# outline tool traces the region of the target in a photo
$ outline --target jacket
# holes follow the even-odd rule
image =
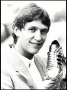
[[[1,53],[1,89],[13,89],[11,90],[18,89],[37,89],[37,88],[33,80],[33,79],[30,74],[26,66],[25,65],[20,59],[11,49],[12,48],[6,47],[5,51],[2,55]],[[34,57],[34,61],[37,68],[40,73],[42,80],[44,80],[44,76],[46,75],[46,69],[47,63],[46,59],[42,59],[44,58],[37,56],[39,55],[35,55]]]

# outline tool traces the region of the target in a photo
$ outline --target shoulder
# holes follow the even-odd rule
[[[1,68],[2,72],[4,70],[9,70],[11,68],[11,64],[10,59],[12,57],[11,53],[12,53],[8,45],[7,45],[3,47],[2,46],[1,53]]]
[[[10,54],[10,50],[8,45],[6,45],[2,47],[1,50],[1,63],[3,66],[7,66],[5,65],[8,64],[8,60],[9,62],[8,57]]]
[[[6,57],[8,53],[9,56],[10,52],[10,48],[9,45],[5,45],[1,47],[1,55],[2,57]]]

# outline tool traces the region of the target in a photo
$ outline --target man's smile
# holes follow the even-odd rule
[[[40,43],[36,42],[29,42],[36,47],[39,47],[43,45],[43,43],[41,41]]]

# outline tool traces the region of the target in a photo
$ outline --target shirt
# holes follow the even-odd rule
[[[15,50],[13,47],[12,50],[19,56],[17,57],[21,57],[19,58],[23,61],[27,68],[33,79],[33,80],[35,83],[38,89],[43,89],[42,79],[40,74],[34,62],[34,57],[30,60],[27,58],[23,56],[16,51]]]

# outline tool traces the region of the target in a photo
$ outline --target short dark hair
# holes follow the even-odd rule
[[[30,22],[35,20],[39,20],[40,19],[43,24],[47,26],[48,26],[48,30],[51,24],[51,22],[48,14],[46,10],[44,10],[35,4],[33,3],[32,3],[30,4],[24,8],[20,10],[19,14],[18,14],[13,23],[13,27],[12,25],[13,29],[16,27],[21,30],[27,22]],[[16,35],[13,34],[15,40],[13,41],[16,41]]]

